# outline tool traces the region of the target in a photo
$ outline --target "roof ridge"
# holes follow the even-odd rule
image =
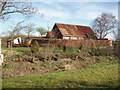
[[[78,25],[73,25],[76,26],[86,27],[90,27],[90,26]],[[72,25],[74,24],[70,24],[58,23],[54,23],[57,24],[61,24],[68,25]]]

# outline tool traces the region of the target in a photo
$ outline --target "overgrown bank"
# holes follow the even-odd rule
[[[44,47],[39,47],[40,51],[34,55],[34,59],[33,61],[33,56],[30,51],[30,48],[28,47],[15,47],[17,48],[12,48],[12,51],[8,50],[7,48],[3,48],[3,53],[5,56],[2,71],[3,69],[3,78],[15,77],[20,76],[33,75],[45,73],[56,71],[64,71],[70,69],[78,69],[94,64],[102,62],[110,61],[115,60],[117,60],[117,57],[113,54],[113,50],[111,47],[103,48],[90,48],[86,47],[78,48],[66,48],[66,51],[63,50],[63,48],[56,48],[48,47],[50,48]]]
[[[82,69],[74,70],[67,70],[63,72],[59,72],[49,73],[41,75],[28,76],[16,78],[3,79],[3,88],[117,88],[119,86],[118,75],[118,60],[114,60],[116,61],[112,61],[101,63],[96,64]]]

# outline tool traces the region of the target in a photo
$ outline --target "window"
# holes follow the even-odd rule
[[[71,39],[69,38],[71,37],[68,36],[64,37],[64,39]]]
[[[78,39],[78,37],[73,37],[73,39]]]

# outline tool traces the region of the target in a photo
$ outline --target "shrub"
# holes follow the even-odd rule
[[[39,59],[41,61],[52,60],[56,61],[60,59],[61,55],[60,53],[52,51],[48,51],[44,50],[44,51],[41,52],[41,51],[36,54],[35,57]]]
[[[2,68],[12,68],[13,66],[14,65],[8,64],[3,64]]]
[[[66,52],[66,46],[63,47],[63,52]]]
[[[61,53],[57,54],[59,55],[59,58],[64,59],[65,58],[69,58],[73,60],[82,59],[83,61],[83,58],[81,58],[81,53],[77,52],[64,52],[66,53]]]
[[[99,50],[99,54],[103,56],[106,55],[104,56],[109,56],[114,54],[113,49],[112,47],[105,47],[107,48],[102,48]]]
[[[114,41],[114,53],[116,56],[120,57],[120,41],[116,41],[115,43]]]
[[[92,50],[88,52],[93,56],[99,56],[100,55],[99,50],[100,52],[100,48],[98,47],[94,48],[93,46],[91,49]]]
[[[78,53],[79,52],[81,56],[89,56],[89,52],[91,49],[92,48],[85,46],[81,46],[83,47],[79,47]]]
[[[32,41],[34,42],[30,45],[32,46],[30,47],[33,58],[34,61],[34,57],[37,52],[38,54],[39,49],[39,45],[37,41]]]
[[[102,48],[98,47],[94,48],[95,47],[91,48],[91,51],[89,53],[93,56],[101,56],[99,55],[104,56],[109,56],[115,54],[113,52],[113,48],[111,47],[103,47],[105,48],[100,47]]]
[[[79,50],[82,50],[83,45],[82,44],[79,48]]]

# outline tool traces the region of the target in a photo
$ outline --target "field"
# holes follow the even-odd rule
[[[57,72],[51,73],[50,73],[39,75],[28,76],[20,77],[13,78],[3,79],[3,88],[114,88],[118,87],[118,60],[114,60],[116,61],[112,61],[100,63],[89,66],[82,69],[74,70],[68,70],[61,72],[55,71]]]

